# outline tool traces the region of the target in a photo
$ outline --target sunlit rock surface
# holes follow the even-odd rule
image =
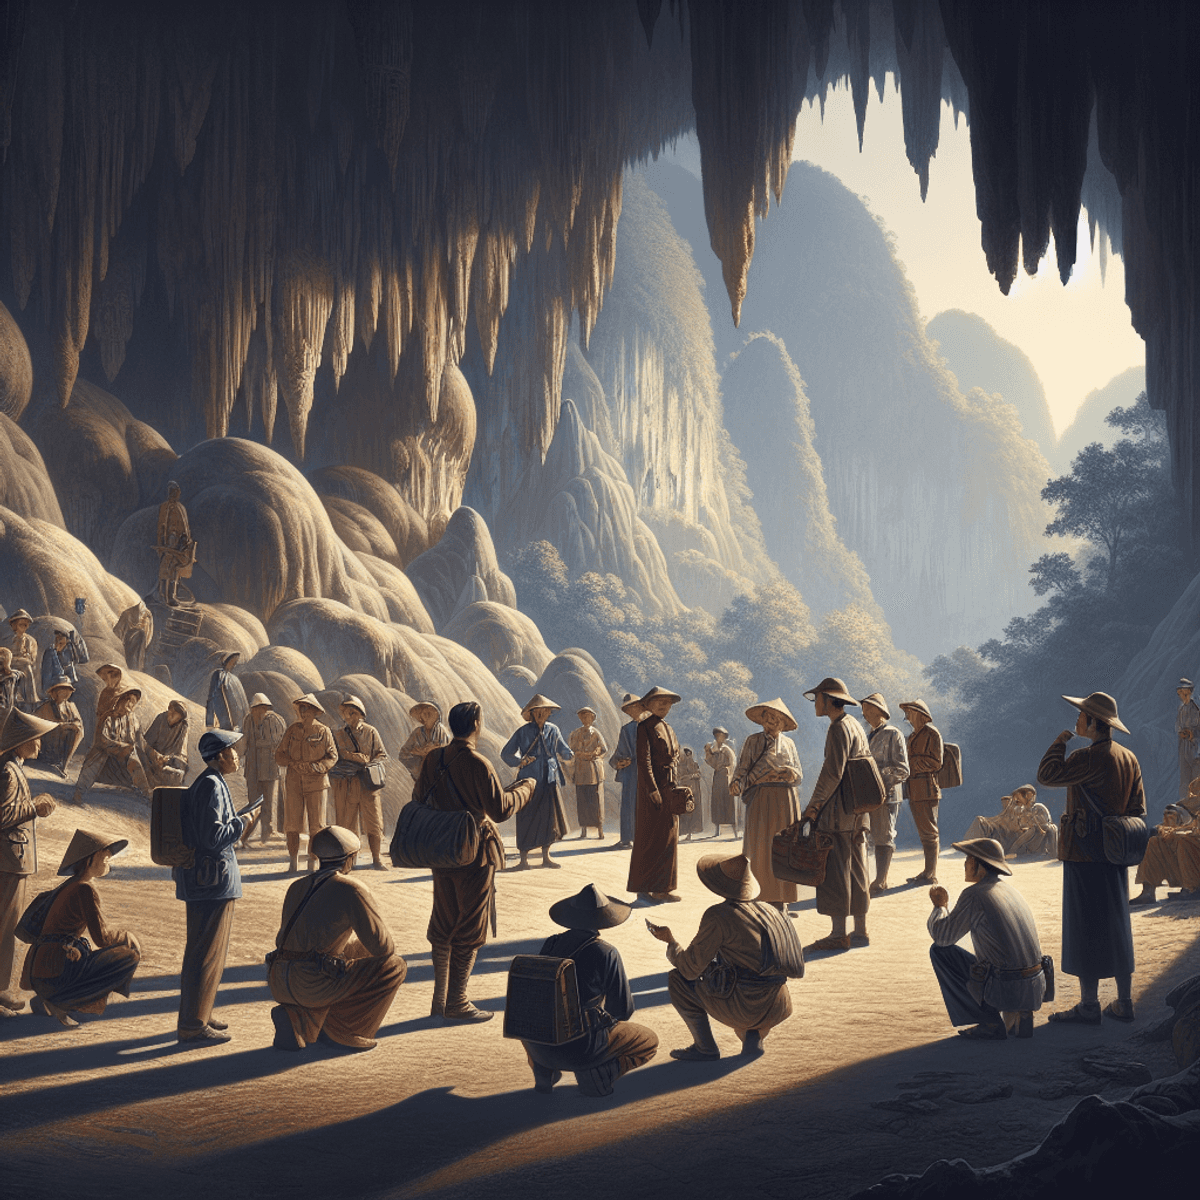
[[[30,400],[33,382],[33,370],[28,346],[20,329],[7,308],[0,303],[0,414],[14,421],[19,420]]]
[[[444,636],[463,645],[473,653],[500,679],[508,668],[520,667],[531,673],[531,683],[553,658],[533,620],[514,608],[489,601],[475,601],[457,612],[442,630]]]
[[[37,518],[63,527],[64,521],[54,488],[49,478],[42,456],[28,434],[8,416],[0,412],[0,505],[25,518]]]
[[[431,544],[428,524],[387,480],[361,467],[339,466],[322,468],[310,473],[309,480],[321,498],[339,535],[351,548],[365,550],[402,568]],[[350,539],[355,536],[361,539],[362,545],[356,545]],[[387,552],[382,553],[371,545],[377,545]]]

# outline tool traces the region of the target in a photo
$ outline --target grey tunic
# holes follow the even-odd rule
[[[934,908],[927,922],[928,932],[938,946],[952,946],[969,933],[977,959],[990,964],[998,970],[1015,970],[1041,964],[1042,951],[1032,911],[1017,887],[1002,876],[989,874],[987,878],[965,888],[952,912],[943,907]],[[982,1002],[1000,1011],[1026,1011],[1040,1009],[1045,991],[1045,977],[1040,973],[1027,980],[1002,981],[992,976],[983,988]]]

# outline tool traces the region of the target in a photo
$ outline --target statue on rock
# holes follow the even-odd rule
[[[147,649],[153,640],[154,628],[153,616],[143,600],[139,599],[136,603],[122,612],[113,631],[122,640],[127,666],[134,671],[143,671],[145,667],[145,658]]]
[[[173,481],[168,484],[168,499],[160,505],[157,524],[157,543],[154,548],[160,557],[158,583],[159,595],[165,605],[172,607],[178,606],[178,579],[190,578],[195,561],[196,544],[191,537],[187,513],[180,499],[180,486]]]

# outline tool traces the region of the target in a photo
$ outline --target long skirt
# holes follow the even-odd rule
[[[801,813],[797,791],[794,787],[786,785],[759,785],[748,792],[744,831],[743,852],[748,859],[760,889],[756,899],[771,902],[794,902],[799,898],[798,885],[792,882],[777,880],[772,869],[772,843],[774,835],[786,829],[800,819]]]
[[[628,892],[672,892],[677,885],[678,819],[664,804],[657,808],[639,788],[637,803],[635,830],[627,886]]]
[[[114,945],[87,953],[77,961],[67,961],[61,975],[45,978],[30,974],[30,984],[39,997],[66,1011],[100,1014],[105,1011],[109,995],[115,992],[128,998],[131,981],[140,961],[139,952],[128,945]],[[33,954],[37,947],[30,947],[29,955]]]
[[[1063,917],[1062,972],[1084,978],[1107,978],[1132,973],[1134,969],[1134,953],[1128,901],[1127,868],[1104,863],[1084,863],[1068,861],[1063,863]]]
[[[711,795],[711,819],[714,825],[728,824],[736,826],[737,817],[736,810],[736,798],[729,794],[730,772],[729,768],[720,768],[714,772]]]
[[[565,837],[568,826],[560,789],[558,783],[539,782],[528,804],[518,812],[516,818],[516,836],[518,851],[525,852],[551,844]]]
[[[590,827],[603,828],[603,819],[602,804],[600,792],[601,784],[575,784],[577,816],[580,828]]]
[[[702,833],[704,829],[703,796],[701,783],[697,780],[687,785],[692,792],[694,808],[691,813],[680,814],[678,830],[681,836],[685,835]]]

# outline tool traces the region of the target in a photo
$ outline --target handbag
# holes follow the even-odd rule
[[[1098,820],[1098,827],[1089,818],[1088,831],[1084,838],[1085,848],[1093,857],[1093,861],[1106,861],[1110,864],[1122,867],[1137,866],[1143,860],[1149,840],[1149,830],[1143,818],[1118,814],[1105,814],[1084,785],[1077,785],[1086,802]]]
[[[676,784],[669,784],[663,791],[665,804],[669,812],[676,816],[687,814],[696,810],[692,790]]]
[[[421,800],[411,802],[401,809],[389,849],[394,867],[454,869],[470,865],[478,856],[480,844],[480,825],[468,809],[452,778],[448,775],[444,749],[442,748],[440,772]],[[431,807],[429,801],[444,774],[463,809],[456,811],[437,810]]]
[[[961,752],[959,745],[952,743],[943,743],[943,764],[940,770],[935,774],[935,779],[939,787],[943,790],[950,789],[961,786],[963,782]]]
[[[848,757],[840,786],[843,809],[847,814],[861,814],[874,812],[887,801],[887,790],[874,757],[868,755]]]
[[[816,829],[827,802],[814,820],[801,819],[775,835],[772,840],[772,872],[777,879],[813,887],[820,887],[825,881],[827,859],[834,843],[832,835]]]
[[[375,792],[383,789],[386,782],[386,760],[381,760],[364,765],[358,773],[362,785],[367,791]]]

